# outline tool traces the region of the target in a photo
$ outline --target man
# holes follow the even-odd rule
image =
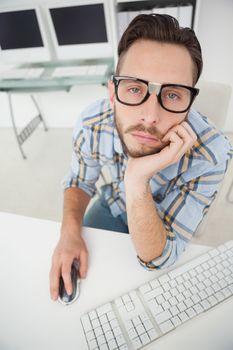
[[[72,292],[70,277],[70,267],[75,258],[80,261],[80,274],[83,279],[87,273],[88,252],[81,234],[82,221],[84,225],[124,232],[129,232],[140,263],[147,268],[162,268],[173,264],[193,235],[215,197],[227,167],[227,163],[232,154],[232,150],[226,138],[211,125],[198,113],[189,109],[199,91],[194,87],[202,71],[202,59],[200,45],[193,31],[187,28],[179,28],[178,21],[167,15],[139,15],[131,23],[123,35],[118,48],[119,60],[115,75],[109,83],[109,101],[104,100],[94,103],[83,112],[78,120],[74,133],[73,153],[70,174],[65,183],[64,204],[64,213],[60,239],[54,253],[50,276],[51,284],[51,298],[57,300],[59,276],[62,275],[68,293]],[[95,184],[104,165],[109,169],[111,176],[111,183],[103,187],[101,196],[90,209],[83,220],[85,211],[90,199],[95,193]]]

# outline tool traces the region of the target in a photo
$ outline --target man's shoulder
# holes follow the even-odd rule
[[[92,103],[83,110],[80,117],[82,121],[83,127],[92,128],[96,125],[108,124],[112,124],[113,120],[113,112],[108,99],[102,99],[96,101]]]
[[[216,127],[208,118],[202,115],[198,111],[192,110],[189,114],[187,120],[189,124],[193,129],[197,136],[197,140],[193,148],[193,156],[204,160],[212,163],[215,165],[223,162],[233,157],[233,150],[231,145],[229,141],[223,133],[219,130]]]
[[[108,99],[102,99],[94,102],[87,106],[79,115],[75,124],[73,132],[73,137],[75,141],[78,137],[79,139],[81,134],[82,135],[88,138],[93,134],[107,134],[114,134],[114,117],[113,112]]]

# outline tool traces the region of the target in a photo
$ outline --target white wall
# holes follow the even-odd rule
[[[200,0],[199,6],[198,27],[197,35],[202,46],[204,62],[203,78],[208,80],[217,81],[230,84],[233,90],[233,41],[232,37],[233,31],[233,0]],[[80,86],[72,89],[71,93],[61,92],[44,94],[40,94],[39,99],[45,115],[47,122],[50,127],[73,127],[78,112],[91,101],[107,95],[106,88],[99,86]],[[29,118],[28,114],[33,109],[28,98],[24,98],[17,96],[16,106],[17,114],[17,124],[22,127]],[[0,126],[11,126],[9,111],[5,94],[0,94]],[[224,130],[233,132],[233,91],[228,116]],[[22,0],[0,0],[0,7],[6,4],[25,3],[28,1]],[[35,0],[28,2],[32,4],[40,3],[46,3],[46,0]]]
[[[200,5],[197,35],[201,44],[203,53],[204,63],[204,68],[202,78],[207,80],[230,84],[232,88],[232,94],[226,122],[224,130],[233,132],[233,37],[232,39],[233,31],[233,0],[200,0]]]

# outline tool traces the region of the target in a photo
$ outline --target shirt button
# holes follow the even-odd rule
[[[154,197],[154,198],[156,202],[160,203],[163,199],[163,198],[161,194],[159,194]]]

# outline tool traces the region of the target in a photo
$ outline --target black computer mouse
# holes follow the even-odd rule
[[[61,277],[60,276],[59,287],[59,296],[58,300],[63,304],[65,305],[69,305],[75,301],[78,297],[80,293],[80,284],[79,269],[79,265],[78,261],[75,260],[72,265],[71,268],[71,276],[72,286],[73,290],[71,295],[67,294],[64,284],[63,278]]]

